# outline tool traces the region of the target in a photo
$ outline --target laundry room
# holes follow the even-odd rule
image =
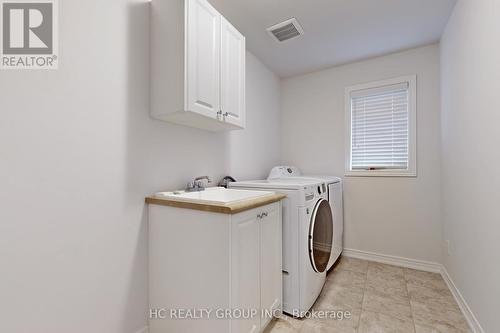
[[[496,90],[500,81],[500,1],[494,0],[61,0],[0,0],[0,333],[357,333],[500,332],[500,265],[498,259],[500,179],[498,175],[500,104]]]

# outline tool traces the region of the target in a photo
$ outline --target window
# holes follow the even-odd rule
[[[346,176],[416,176],[416,76],[405,77],[355,86],[346,89],[346,116],[347,122],[346,155]]]

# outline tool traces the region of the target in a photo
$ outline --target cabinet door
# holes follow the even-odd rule
[[[223,120],[239,127],[245,128],[245,70],[246,46],[245,37],[224,18],[222,16],[221,21],[221,64],[221,110],[223,114]]]
[[[273,205],[271,210],[267,206],[263,212],[268,214],[260,221],[261,227],[261,306],[263,311],[262,326],[266,325],[270,321],[273,310],[281,309],[282,303],[282,225],[280,204]]]
[[[243,214],[232,220],[232,230],[231,245],[232,249],[231,258],[231,290],[232,308],[242,310],[258,310],[260,306],[260,289],[259,272],[260,268],[259,263],[260,258],[259,233],[259,221],[255,213],[251,211],[249,214]],[[257,333],[260,329],[260,313],[255,313],[255,315],[248,319],[235,319],[231,320],[231,332],[236,333]]]
[[[220,109],[220,41],[221,15],[205,0],[187,0],[186,37],[186,93],[186,106],[187,110],[213,118],[217,118],[217,113]]]

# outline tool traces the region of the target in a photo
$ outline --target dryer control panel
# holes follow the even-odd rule
[[[306,203],[313,200],[318,200],[319,198],[323,198],[327,199],[327,190],[326,185],[323,183],[319,185],[305,186],[303,191],[304,195],[304,199],[305,203]]]
[[[305,187],[304,188],[304,198],[305,202],[308,202],[315,199],[318,195],[316,188],[316,186],[307,186]]]
[[[290,177],[298,177],[302,176],[298,168],[293,166],[279,166],[272,168],[272,169],[268,177],[269,181],[271,179],[283,178]]]

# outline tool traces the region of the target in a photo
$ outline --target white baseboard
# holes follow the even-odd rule
[[[342,255],[349,257],[371,261],[419,270],[437,273],[441,274],[443,278],[455,299],[470,327],[473,333],[485,333],[476,317],[473,313],[470,308],[443,265],[438,263],[419,260],[381,254],[371,252],[352,249],[344,249]]]
[[[342,254],[347,257],[351,257],[360,259],[382,263],[392,265],[408,268],[425,271],[437,273],[441,273],[442,265],[438,263],[425,261],[406,258],[394,256],[375,253],[371,252],[352,249],[344,249]]]
[[[469,325],[473,333],[484,333],[484,331],[476,317],[473,313],[462,295],[451,278],[449,274],[444,266],[442,266],[441,274],[447,285],[454,297],[461,310]]]
[[[137,333],[148,333],[148,326],[146,326],[136,332]]]

